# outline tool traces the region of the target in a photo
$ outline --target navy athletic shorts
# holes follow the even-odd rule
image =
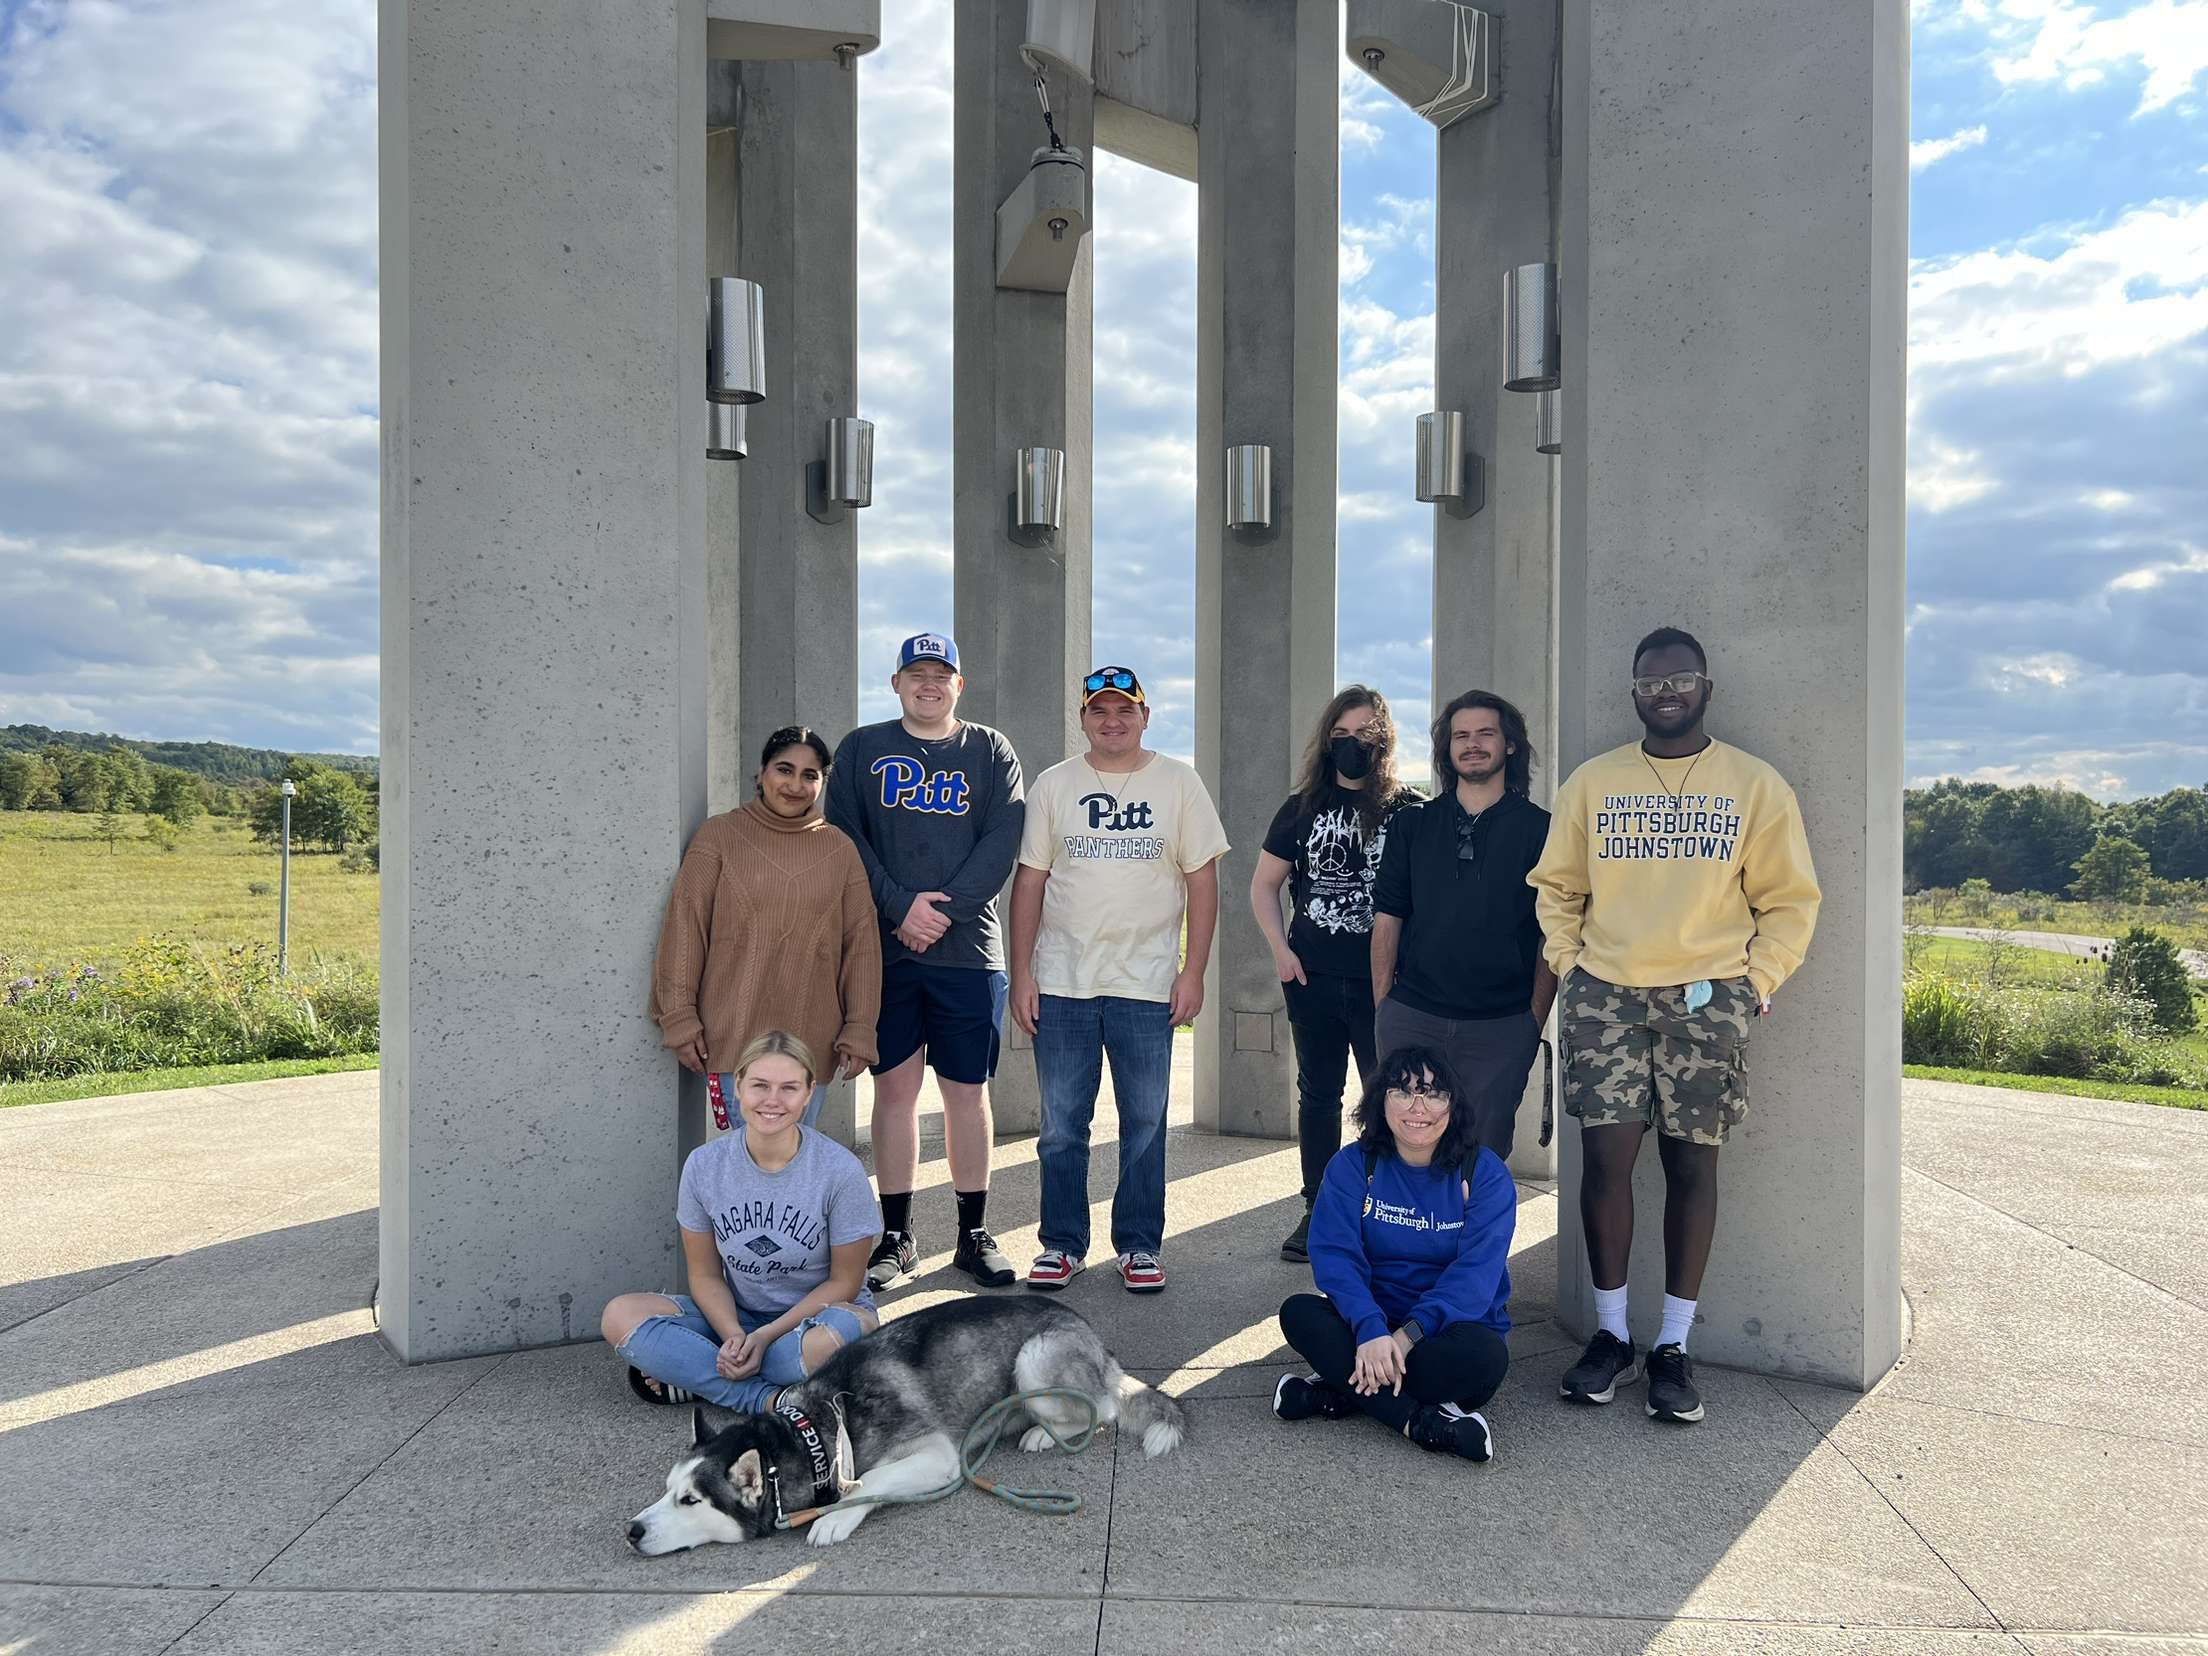
[[[878,1076],[920,1052],[942,1080],[978,1085],[994,1077],[1008,992],[1008,975],[1002,971],[931,966],[908,957],[884,964],[881,1003],[876,1026],[879,1060],[871,1069]]]

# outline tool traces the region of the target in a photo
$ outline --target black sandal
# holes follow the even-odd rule
[[[643,1401],[657,1405],[675,1405],[691,1403],[694,1399],[692,1392],[646,1375],[638,1368],[632,1365],[627,1368],[627,1379],[631,1390]]]

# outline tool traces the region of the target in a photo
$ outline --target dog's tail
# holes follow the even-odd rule
[[[1138,1434],[1146,1458],[1159,1457],[1180,1446],[1187,1439],[1186,1415],[1175,1399],[1142,1382],[1129,1377],[1114,1363],[1111,1370],[1111,1381],[1117,1394],[1119,1416],[1127,1431]]]

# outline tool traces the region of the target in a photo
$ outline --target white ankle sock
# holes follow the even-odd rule
[[[1698,1300],[1679,1298],[1666,1294],[1663,1301],[1662,1322],[1656,1345],[1677,1344],[1684,1352],[1696,1313]]]
[[[1622,1285],[1614,1289],[1606,1290],[1596,1286],[1593,1291],[1597,1326],[1623,1342],[1630,1343],[1627,1315],[1628,1287]]]

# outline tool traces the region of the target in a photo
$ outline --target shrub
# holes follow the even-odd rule
[[[2208,1069],[2156,1028],[2149,1003],[2103,984],[2086,989],[2008,988],[1951,979],[1933,971],[1908,973],[1903,983],[1903,1050],[1906,1063],[2056,1077],[2096,1079],[2165,1086],[2208,1087]]]
[[[265,945],[212,947],[157,936],[136,944],[111,978],[88,966],[12,980],[0,1008],[0,1081],[58,1077],[84,1073],[370,1052],[377,1048],[377,987],[374,971],[357,963],[315,960],[288,976],[279,976]]]
[[[2112,989],[2147,1003],[2153,1024],[2165,1034],[2181,1035],[2190,1032],[2199,1025],[2191,979],[2178,950],[2169,939],[2145,927],[2133,926],[2108,950],[2107,981]]]

